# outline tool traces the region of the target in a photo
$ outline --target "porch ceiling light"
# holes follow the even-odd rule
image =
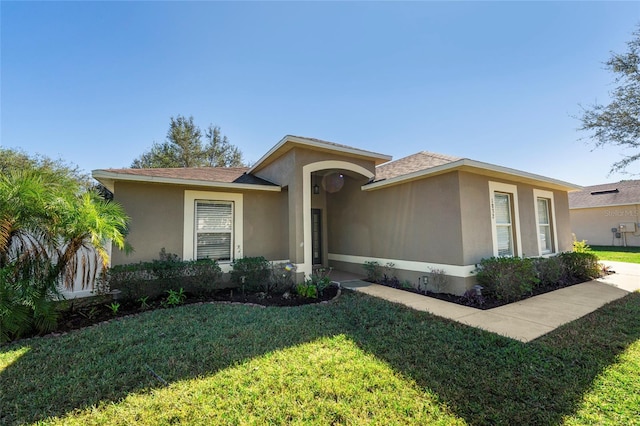
[[[329,193],[334,193],[340,191],[344,184],[344,175],[340,173],[332,173],[323,177],[322,184],[324,189]]]

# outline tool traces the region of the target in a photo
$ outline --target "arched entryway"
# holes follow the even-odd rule
[[[311,163],[303,166],[303,207],[302,211],[303,219],[303,241],[304,261],[299,267],[299,271],[308,276],[312,273],[314,256],[313,254],[314,230],[314,224],[313,220],[315,215],[317,220],[323,213],[312,210],[312,197],[315,191],[324,191],[340,189],[341,185],[340,180],[347,175],[355,174],[370,179],[374,177],[373,173],[362,166],[345,161],[333,160],[327,160]],[[324,171],[322,178],[323,186],[317,182],[312,184],[312,175]],[[314,184],[319,186],[314,192]],[[316,223],[316,232],[318,224]]]

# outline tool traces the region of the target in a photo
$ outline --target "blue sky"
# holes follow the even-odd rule
[[[602,67],[612,51],[623,52],[640,19],[640,3],[544,2],[426,2],[388,3],[348,2],[1,2],[0,7],[1,31],[1,145],[69,161],[86,170],[127,166],[154,143],[164,141],[171,116],[191,116],[203,128],[213,122],[242,150],[246,160],[256,161],[286,134],[314,137],[391,155],[396,159],[423,150],[470,158],[585,185],[616,181],[630,176],[615,174],[608,176],[610,165],[621,157],[619,147],[594,150],[579,137],[579,105],[607,101],[614,77]],[[628,169],[639,174],[640,164]]]

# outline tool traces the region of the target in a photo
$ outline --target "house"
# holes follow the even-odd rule
[[[569,205],[572,230],[578,240],[585,240],[591,245],[632,246],[640,247],[640,180],[629,180],[585,187],[582,191],[569,193]]]
[[[134,169],[94,170],[93,177],[109,188],[131,217],[129,241],[136,251],[128,256],[115,250],[111,262],[119,264],[155,259],[162,248],[187,260],[208,257],[218,259],[224,270],[229,270],[232,260],[246,256],[263,256],[272,261],[286,261],[297,265],[298,280],[312,273],[313,266],[322,265],[345,271],[362,273],[364,261],[377,261],[381,264],[393,263],[399,279],[418,283],[432,269],[442,270],[449,280],[445,291],[459,294],[473,285],[475,265],[483,258],[494,256],[545,256],[570,249],[572,240],[569,219],[568,192],[581,188],[576,185],[529,173],[468,159],[422,152],[392,162],[390,156],[352,147],[310,138],[286,136],[250,168]]]

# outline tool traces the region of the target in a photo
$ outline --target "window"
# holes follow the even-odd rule
[[[195,210],[196,213],[195,240],[196,245],[195,250],[197,259],[203,259],[208,258],[223,261],[231,261],[233,242],[233,203],[226,201],[211,201],[197,200]]]
[[[494,256],[521,256],[522,250],[520,234],[517,186],[504,183],[489,181],[491,215],[493,246],[493,252]]]
[[[544,198],[537,198],[538,223],[539,235],[539,243],[541,254],[547,254],[553,252],[553,247],[551,234],[551,230],[549,208],[549,200]]]
[[[230,263],[235,259],[243,257],[244,253],[243,246],[243,194],[239,193],[208,191],[185,190],[183,208],[184,212],[183,235],[183,260],[190,260],[209,257],[219,260],[222,272],[230,272]]]
[[[537,227],[539,255],[551,254],[556,252],[556,244],[557,240],[554,210],[554,201],[553,192],[534,189],[535,205],[535,212]]]
[[[513,237],[513,229],[511,207],[511,198],[509,194],[503,193],[494,193],[496,233],[497,239],[498,256],[514,256]]]

